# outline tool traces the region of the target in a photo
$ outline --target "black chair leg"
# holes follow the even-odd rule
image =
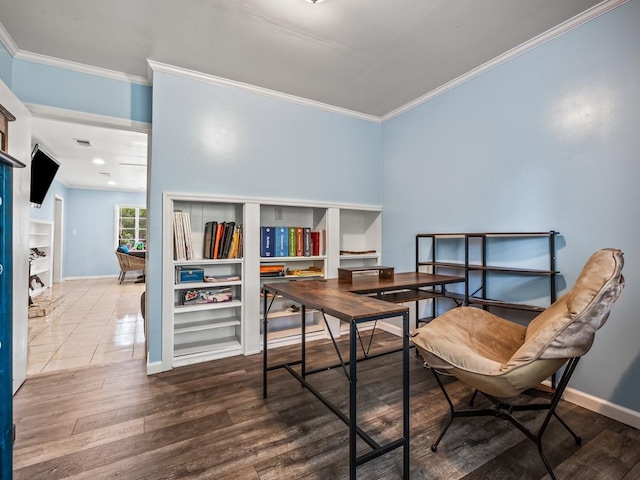
[[[556,412],[556,408],[573,373],[580,358],[574,356],[568,363],[557,387],[549,403],[538,403],[526,405],[514,405],[503,402],[496,398],[481,392],[488,399],[495,405],[491,409],[455,410],[452,402],[446,391],[437,371],[429,367],[450,408],[450,414],[449,419],[435,442],[431,447],[432,452],[436,452],[438,445],[452,423],[454,418],[459,417],[492,416],[507,420],[520,430],[524,435],[536,444],[539,454],[552,480],[556,479],[551,466],[543,451],[542,438],[551,417],[555,417],[572,436],[577,444],[581,445],[581,439],[560,417]],[[511,414],[516,411],[530,411],[532,410],[547,410],[547,414],[537,432],[531,431]],[[472,404],[479,390],[475,390],[470,403]]]

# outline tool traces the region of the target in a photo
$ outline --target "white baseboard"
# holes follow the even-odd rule
[[[114,274],[110,275],[105,275],[83,276],[71,276],[65,277],[63,281],[74,280],[82,280],[97,279],[114,278],[118,278],[119,274]]]
[[[402,327],[382,321],[378,323],[379,328],[387,332],[397,336],[402,337]]]
[[[595,412],[635,428],[640,429],[640,412],[635,411],[630,409],[596,397],[580,391],[570,388],[566,388],[564,394],[563,398],[567,401],[591,411]]]
[[[147,362],[147,375],[151,375],[163,372],[162,362],[160,361],[156,361],[158,362]]]

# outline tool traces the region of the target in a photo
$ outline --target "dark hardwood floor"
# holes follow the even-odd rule
[[[261,354],[249,357],[233,357],[147,377],[144,361],[90,367],[29,378],[13,399],[17,435],[14,451],[14,479],[216,479],[279,480],[348,478],[348,428],[285,371],[270,372],[269,399],[261,399]],[[429,448],[441,429],[448,407],[433,379],[412,352],[411,361],[411,479],[548,479],[534,444],[508,423],[494,418],[457,419],[434,454]],[[580,448],[558,422],[553,419],[545,437],[545,449],[559,479],[640,479],[640,431],[563,401],[558,411],[584,440]],[[364,429],[380,442],[401,436],[399,352],[361,363],[359,378],[359,419]],[[359,479],[401,479],[402,454],[400,449],[359,468]],[[314,375],[312,379],[321,391],[347,411],[349,388],[340,369]],[[331,345],[323,341],[307,345],[312,367],[336,362]],[[454,400],[467,402],[472,392],[460,382],[450,379],[446,382]],[[378,330],[374,349],[400,344],[397,338]],[[294,357],[298,349],[287,347],[269,351],[273,362]],[[528,425],[539,422],[542,413],[527,413],[524,417]],[[359,447],[363,453],[369,448],[363,443]]]

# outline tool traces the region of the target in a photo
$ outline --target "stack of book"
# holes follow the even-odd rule
[[[308,227],[279,227],[263,226],[261,229],[261,257],[284,257],[307,256],[317,256],[324,255],[324,230],[313,230]]]
[[[277,277],[285,275],[285,266],[281,264],[265,264],[260,266],[260,277]]]
[[[184,261],[193,259],[193,244],[190,220],[190,217],[188,213],[176,210],[174,213],[174,259],[178,261]]]
[[[220,222],[212,221],[205,224],[203,248],[203,257],[210,259],[219,259],[242,258],[242,225],[231,222]]]

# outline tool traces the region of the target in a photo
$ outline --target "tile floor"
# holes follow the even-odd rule
[[[93,365],[130,360],[134,358],[144,358],[144,328],[140,308],[140,297],[145,288],[145,284],[129,282],[119,285],[116,278],[103,279],[71,280],[53,286],[53,295],[62,294],[65,298],[48,316],[30,318],[28,328],[27,376]]]

